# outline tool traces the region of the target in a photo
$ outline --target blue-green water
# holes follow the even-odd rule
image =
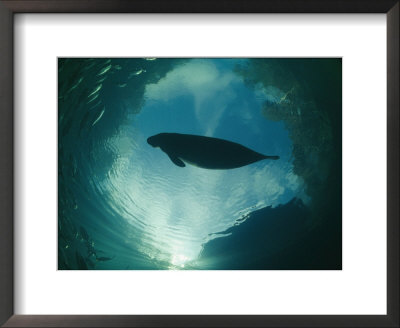
[[[59,129],[58,138],[59,174],[58,263],[59,269],[313,269],[341,269],[341,59],[280,59],[96,58],[59,59],[58,76]],[[239,168],[226,170],[209,170],[190,165],[178,168],[160,148],[153,148],[146,142],[147,138],[162,132],[170,132],[222,138],[245,146],[263,154],[280,156],[279,160],[263,160]]]

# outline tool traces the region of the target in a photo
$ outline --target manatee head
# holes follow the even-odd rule
[[[159,134],[152,136],[147,139],[147,143],[153,147],[160,147],[162,138],[162,134]]]

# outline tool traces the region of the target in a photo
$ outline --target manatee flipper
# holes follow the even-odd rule
[[[177,157],[171,154],[167,153],[167,154],[172,162],[176,165],[180,167],[185,167],[185,163]]]

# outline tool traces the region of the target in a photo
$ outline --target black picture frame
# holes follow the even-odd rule
[[[65,0],[0,0],[0,170],[0,324],[6,327],[172,327],[356,327],[399,327],[399,131],[399,0],[203,0],[199,1],[171,0],[95,0],[88,1]],[[152,315],[148,316],[134,315],[93,315],[15,315],[13,303],[14,275],[13,267],[14,163],[14,149],[13,74],[13,18],[15,13],[385,13],[387,18],[387,315],[294,315],[290,316],[274,315],[235,316],[213,315]]]

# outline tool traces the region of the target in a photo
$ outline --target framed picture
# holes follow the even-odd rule
[[[266,326],[357,326],[398,327],[398,237],[399,11],[399,1],[293,2],[210,3],[93,1],[85,4],[66,1],[1,1],[1,63],[4,68],[1,83],[1,210],[1,323],[5,326]]]

